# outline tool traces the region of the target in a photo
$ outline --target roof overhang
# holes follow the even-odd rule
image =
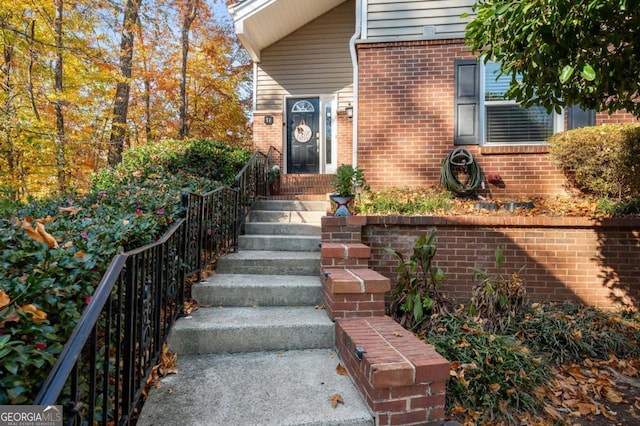
[[[347,0],[244,0],[227,6],[233,20],[236,33],[239,39],[254,61],[259,62],[262,50],[288,35]]]

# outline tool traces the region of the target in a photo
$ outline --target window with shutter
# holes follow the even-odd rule
[[[454,142],[459,145],[468,144],[498,145],[515,144],[523,144],[528,145],[545,143],[546,139],[554,133],[563,130],[563,116],[555,113],[548,114],[544,107],[537,106],[524,108],[514,101],[505,98],[505,94],[509,86],[510,76],[499,76],[499,64],[491,62],[485,63],[473,60],[455,60],[455,129]]]

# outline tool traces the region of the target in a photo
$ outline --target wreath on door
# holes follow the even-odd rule
[[[310,140],[312,135],[312,131],[310,127],[306,123],[304,119],[302,119],[299,124],[295,127],[294,132],[294,138],[300,143],[306,143]]]

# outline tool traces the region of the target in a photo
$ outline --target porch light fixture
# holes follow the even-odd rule
[[[345,111],[347,115],[348,118],[351,119],[353,118],[353,107],[350,103],[345,109]]]
[[[266,115],[265,117],[264,115],[264,124],[267,125],[272,125],[274,122],[274,117],[270,115]]]

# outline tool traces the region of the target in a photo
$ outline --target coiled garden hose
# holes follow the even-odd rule
[[[440,183],[446,188],[457,196],[462,197],[472,195],[480,184],[482,180],[481,172],[479,167],[473,158],[472,154],[466,148],[457,148],[449,153],[445,158],[442,164],[440,179]],[[461,171],[465,173],[467,177],[464,182],[461,182],[458,177]]]

